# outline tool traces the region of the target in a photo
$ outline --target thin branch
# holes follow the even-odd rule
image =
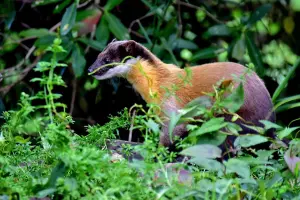
[[[24,79],[34,66],[36,66],[36,65],[39,61],[41,57],[42,56],[39,56],[35,58],[34,62],[24,69],[22,73],[17,80],[13,83],[4,87],[0,88],[0,94],[1,92],[3,97],[4,96],[8,93],[10,89],[16,85],[18,83]]]
[[[215,16],[205,9],[198,6],[195,6],[195,5],[180,1],[177,1],[176,4],[178,4],[191,8],[204,11],[208,17],[209,17],[216,22],[220,24],[224,24],[225,23],[221,21],[216,18]]]
[[[132,140],[132,135],[134,124],[134,120],[136,112],[136,110],[134,110],[132,116],[131,124],[129,134],[128,141],[131,142]]]
[[[72,82],[73,91],[72,92],[72,97],[70,105],[70,110],[69,114],[72,116],[74,110],[74,106],[76,97],[77,89],[77,81],[75,78]]]
[[[183,29],[181,14],[181,4],[179,2],[181,1],[177,0],[177,8],[178,22],[179,26],[178,31],[178,37],[180,38],[182,35],[182,27]]]

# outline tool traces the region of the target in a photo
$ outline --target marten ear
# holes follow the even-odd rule
[[[126,42],[125,47],[126,52],[131,53],[132,51],[133,53],[136,47],[136,42],[134,40],[130,40]]]

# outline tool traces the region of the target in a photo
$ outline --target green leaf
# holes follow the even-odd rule
[[[117,17],[112,14],[108,12],[105,12],[103,16],[107,22],[110,30],[114,35],[117,39],[121,40],[125,40],[129,39],[129,35],[128,30],[121,22]]]
[[[210,171],[215,171],[219,172],[223,171],[224,167],[221,163],[215,160],[206,158],[196,157],[197,158],[193,158],[188,161],[188,162],[193,163]]]
[[[73,3],[73,4],[69,6],[66,10],[66,11],[63,16],[61,23],[60,32],[61,35],[66,35],[71,30],[75,23],[76,17],[77,12],[76,3]]]
[[[37,196],[40,198],[45,198],[46,196],[54,194],[57,190],[55,187],[50,187],[52,188],[49,188],[42,190],[37,193]]]
[[[275,101],[282,91],[287,85],[289,80],[292,76],[293,75],[294,75],[296,70],[300,64],[300,58],[297,59],[297,60],[290,71],[288,73],[284,79],[276,89],[272,97],[272,101],[275,102]]]
[[[212,101],[210,97],[206,96],[202,96],[198,97],[194,99],[185,105],[185,109],[186,108],[197,106],[202,106],[206,108],[208,108],[212,106]]]
[[[188,135],[191,136],[195,136],[204,135],[202,134],[213,132],[219,130],[224,127],[229,123],[225,122],[223,117],[221,118],[213,118],[208,121],[204,123],[197,129],[193,131]]]
[[[296,103],[291,103],[284,105],[280,106],[276,111],[276,113],[282,112],[287,110],[300,107],[300,102]]]
[[[74,73],[77,78],[81,76],[83,75],[81,74],[83,74],[86,63],[86,61],[83,54],[82,54],[80,49],[78,45],[75,45],[75,48],[73,49],[71,58],[72,62],[72,66]]]
[[[208,134],[202,135],[197,137],[197,144],[208,144],[218,146],[222,144],[223,144],[227,137],[227,135],[226,134],[222,134],[220,131],[218,134]]]
[[[90,39],[85,37],[82,37],[77,40],[95,49],[96,50],[102,51],[105,47],[105,45],[95,40]]]
[[[170,138],[172,138],[174,128],[175,128],[179,121],[181,117],[181,115],[180,114],[176,114],[176,112],[171,112],[170,117],[170,121],[169,123],[168,130]]]
[[[29,29],[22,31],[21,31],[19,35],[22,37],[26,37],[24,38],[31,37],[35,37],[39,38],[47,35],[56,35],[53,33],[48,31],[50,30],[42,28],[40,29],[36,29],[32,28],[34,29]]]
[[[256,71],[259,76],[262,77],[264,76],[264,66],[262,60],[261,54],[260,51],[255,44],[254,41],[253,35],[249,32],[248,31],[245,35],[245,37],[247,48],[249,55],[250,58],[252,62],[255,66]]]
[[[146,126],[155,133],[159,133],[160,129],[159,130],[159,125],[151,119],[149,119],[146,123],[145,121]]]
[[[106,45],[109,39],[110,34],[107,22],[105,19],[106,18],[102,18],[98,26],[97,27],[95,35],[98,42],[102,44],[104,46]]]
[[[274,107],[274,111],[275,110],[282,105],[283,105],[289,102],[297,100],[300,100],[300,95],[292,95],[294,96],[290,96],[285,98],[279,99]]]
[[[217,47],[210,47],[208,48],[202,49],[194,53],[191,59],[191,61],[196,61],[206,59],[216,58],[219,52],[220,53],[224,51],[224,50]]]
[[[273,128],[277,129],[281,129],[283,127],[281,126],[280,126],[272,122],[265,120],[260,120],[260,123],[264,124],[264,128],[267,130]]]
[[[247,22],[247,25],[248,29],[250,27],[258,21],[260,20],[271,10],[272,6],[271,4],[265,4],[261,6],[254,11],[250,17]]]
[[[288,136],[294,131],[300,128],[300,127],[291,127],[293,128],[286,127],[286,128],[278,132],[277,133],[277,134],[280,140],[281,139],[286,138]]]
[[[71,1],[72,0],[64,0],[62,3],[56,6],[53,12],[55,14],[59,13],[67,6],[68,6]]]
[[[34,1],[33,6],[42,6],[55,3],[62,1],[63,0],[43,0],[41,1]]]
[[[14,138],[17,144],[18,143],[23,144],[27,143],[30,139],[31,138],[24,139],[23,137],[19,136],[15,136]]]
[[[203,158],[220,158],[222,153],[222,150],[216,146],[209,144],[199,144],[201,145],[196,145],[183,150],[180,154],[188,156],[190,156],[198,158],[198,157]]]
[[[221,104],[223,106],[227,109],[230,111],[228,112],[234,113],[239,110],[244,103],[244,92],[243,85],[241,82],[238,87],[227,97],[224,100]]]
[[[260,135],[254,135],[248,134],[250,135],[241,135],[238,137],[237,138],[234,143],[234,146],[247,147],[248,147],[263,143],[268,141],[269,140],[265,137]]]
[[[238,39],[235,44],[232,51],[232,57],[238,60],[242,60],[245,54],[245,51],[246,47],[244,37],[242,37]]]
[[[106,11],[110,11],[111,10],[115,7],[122,3],[124,1],[122,0],[108,0],[105,6],[104,7],[105,12]]]
[[[231,31],[229,27],[224,24],[220,24],[222,25],[216,25],[209,28],[207,32],[209,36],[227,36],[231,35]]]
[[[225,161],[226,173],[235,173],[242,177],[246,179],[249,179],[250,177],[250,168],[248,163],[239,159],[235,158],[231,158],[233,159],[229,159],[226,163]]]

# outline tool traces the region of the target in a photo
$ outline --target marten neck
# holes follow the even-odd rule
[[[141,59],[134,64],[130,70],[127,75],[127,79],[147,103],[151,103],[160,104],[164,94],[164,90],[162,87],[172,74],[171,74],[170,70],[166,65],[166,64],[160,61],[156,61],[154,64],[153,63],[143,59]]]

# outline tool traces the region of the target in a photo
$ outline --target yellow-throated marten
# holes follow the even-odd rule
[[[115,62],[121,62],[127,56],[131,56],[138,59],[129,59],[124,64],[117,66],[108,66],[101,69],[94,73],[94,77],[100,80],[108,79],[117,76],[126,78],[128,80],[147,103],[158,103],[166,114],[171,111],[176,111],[192,100],[207,93],[213,91],[213,86],[222,79],[233,80],[233,74],[239,76],[243,75],[247,69],[240,64],[228,62],[211,63],[198,66],[191,67],[191,85],[182,86],[182,79],[179,78],[179,74],[184,75],[185,71],[174,65],[164,63],[154,55],[147,49],[138,43],[132,40],[126,40],[124,41],[113,41],[100,53],[97,59],[89,69],[89,72],[92,72],[103,65]],[[258,120],[264,120],[275,121],[275,115],[273,111],[273,105],[269,93],[261,79],[253,72],[246,76],[246,80],[244,84],[244,104],[237,113],[244,119],[251,122],[256,125],[261,125]],[[160,141],[163,145],[167,146],[171,145],[168,133],[168,122],[165,122],[160,139]],[[164,99],[166,88],[170,87],[175,84],[179,86],[176,95],[178,98],[172,97]],[[185,125],[179,125],[174,130],[173,135],[182,136],[186,133]],[[156,97],[152,98],[150,94],[156,93]]]

